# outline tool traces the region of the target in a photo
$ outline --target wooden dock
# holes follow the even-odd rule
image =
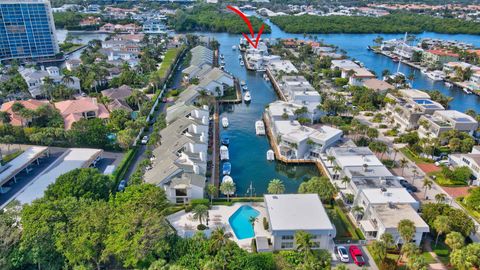
[[[220,141],[219,114],[219,105],[216,101],[214,104],[213,125],[213,131],[212,154],[212,170],[211,183],[215,185],[218,189],[220,185],[220,162],[219,149]]]
[[[268,76],[271,83],[278,97],[283,101],[287,101],[286,97],[285,96],[281,90],[280,87],[277,82],[270,70],[267,67],[266,72],[267,76]]]

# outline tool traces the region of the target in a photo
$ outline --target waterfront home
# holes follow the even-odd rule
[[[474,149],[471,153],[459,154],[450,154],[448,157],[449,163],[450,161],[451,166],[456,167],[461,167],[465,166],[469,168],[472,174],[474,180],[471,185],[480,185],[480,153],[479,151],[475,151],[475,147]]]
[[[295,235],[296,231],[304,231],[310,234],[313,244],[312,249],[325,249],[330,250],[333,246],[333,239],[336,235],[336,229],[330,220],[317,194],[279,194],[277,195],[264,195],[265,206],[267,213],[267,217],[273,250],[290,250],[296,248]]]
[[[208,123],[209,113],[209,109],[207,105],[202,106],[204,107],[199,107],[192,105],[187,105],[183,103],[177,103],[168,107],[166,110],[166,121],[168,125],[175,121],[181,118],[187,118],[192,119],[196,121],[204,123]]]
[[[396,204],[408,204],[412,206],[415,210],[419,210],[420,204],[405,188],[401,187],[396,187],[396,183],[394,187],[368,188],[362,188],[357,195],[354,200],[353,205],[362,207],[365,211],[368,211],[370,207],[375,205]]]
[[[309,118],[312,122],[317,120],[324,114],[318,107],[321,102],[321,97],[320,95],[303,76],[283,76],[279,82],[279,87],[286,99],[290,102],[307,108],[308,112],[305,116]]]
[[[200,95],[199,91],[197,89],[199,88],[195,85],[191,85],[188,87],[179,94],[176,100],[176,104],[182,103],[188,105],[194,104]]]
[[[331,69],[334,70],[348,70],[358,68],[360,68],[360,66],[351,60],[344,59],[342,60],[332,60],[331,63]],[[346,78],[346,76],[342,76],[342,78]]]
[[[431,49],[439,47],[445,47],[449,48],[454,47],[464,50],[473,48],[473,44],[471,44],[455,40],[446,40],[430,38],[422,38],[418,44],[419,47],[424,47],[428,49]]]
[[[394,86],[382,80],[379,80],[375,78],[373,78],[369,79],[363,80],[363,86],[373,90],[380,93],[383,93],[389,90],[391,90],[395,88]]]
[[[49,106],[49,102],[46,100],[41,100],[30,99],[26,100],[16,100],[7,102],[2,104],[0,108],[0,111],[7,112],[10,116],[10,124],[14,126],[19,126],[26,127],[31,123],[32,119],[24,116],[14,111],[13,108],[16,103],[20,104],[26,109],[34,111],[43,106]]]
[[[116,32],[125,33],[135,33],[140,31],[141,29],[141,27],[135,24],[124,24],[126,25],[118,24],[114,24],[108,23],[100,27],[99,31],[102,32],[112,33]]]
[[[322,55],[324,53],[332,53],[336,51],[337,50],[333,47],[314,47],[316,48],[312,48],[313,52],[318,55]]]
[[[246,54],[246,60],[248,63],[248,65],[251,69],[259,71],[264,71],[266,68],[267,63],[271,62],[269,61],[279,60],[282,58],[281,57],[277,55],[264,55],[260,54],[256,53],[258,54]]]
[[[352,69],[348,69],[350,70],[342,69],[342,78],[348,78],[349,80],[349,85],[356,86],[363,86],[364,82],[367,80],[376,78],[376,76],[367,69],[365,68],[356,68]]]
[[[279,153],[287,159],[305,159],[310,160],[319,158],[320,154],[324,152],[327,148],[332,146],[342,138],[343,133],[341,130],[327,126],[311,127],[304,126],[295,120],[279,120],[271,123],[270,127],[274,136],[275,136]]]
[[[199,79],[201,78],[210,71],[212,70],[213,66],[207,63],[204,63],[199,66],[195,65],[191,65],[183,70],[182,72],[187,80],[190,81],[190,80],[195,78]]]
[[[327,155],[335,157],[334,163],[344,170],[348,167],[367,167],[369,168],[379,166],[383,166],[383,164],[376,156],[368,147],[333,147],[327,150]]]
[[[271,122],[283,120],[296,120],[298,116],[295,112],[298,110],[302,109],[302,106],[288,102],[277,100],[277,101],[270,103],[266,109],[267,115],[269,117],[269,121]]]
[[[91,98],[80,98],[79,99],[62,101],[54,103],[55,108],[59,110],[60,113],[64,120],[64,128],[67,130],[71,129],[72,125],[76,122],[82,119],[88,119],[95,118],[108,119],[110,115],[106,107],[102,104],[97,102],[97,98]]]
[[[475,132],[478,126],[478,122],[472,117],[464,113],[454,110],[440,110],[436,111],[431,115],[426,114],[421,116],[418,121],[419,125],[418,132],[420,137],[439,137],[441,133],[451,130],[456,130],[461,132],[465,132],[471,135]]]
[[[20,74],[24,79],[28,86],[28,90],[33,98],[45,97],[48,94],[44,92],[45,79],[48,78],[52,79],[54,85],[62,84],[69,88],[80,91],[80,80],[76,77],[70,76],[71,80],[64,80],[64,75],[61,74],[59,68],[54,66],[49,67],[45,68],[42,67],[39,71],[34,68],[20,68],[19,71]]]
[[[480,71],[480,67],[472,65],[468,63],[464,62],[448,62],[443,65],[443,70],[446,75],[452,77],[456,77],[457,75],[456,73],[458,69],[462,69],[460,70],[464,71],[468,69],[472,70],[474,73],[478,71]]]
[[[153,150],[153,154],[156,158],[152,163],[152,169],[146,171],[144,175],[145,182],[157,185],[163,188],[166,192],[167,198],[173,203],[186,203],[195,198],[203,198],[206,177],[207,163],[208,135],[208,118],[194,119],[186,115],[169,124],[169,125],[160,132],[161,138],[161,145]]]
[[[295,75],[293,74],[298,74],[298,71],[291,61],[287,60],[285,60],[275,59],[268,62],[267,67],[267,72],[269,72],[275,77],[280,76],[280,77],[286,74]]]
[[[478,87],[480,90],[480,70],[476,70],[478,71],[474,71],[474,72],[471,76],[470,78],[470,82],[475,83]]]
[[[388,233],[393,236],[395,244],[402,244],[402,239],[398,230],[398,224],[403,220],[409,220],[413,222],[415,227],[415,233],[412,242],[419,246],[424,234],[429,232],[429,227],[417,212],[415,208],[410,204],[399,204],[388,203],[384,204],[374,205],[367,210],[363,216],[363,219],[359,221],[360,229],[368,240],[380,240],[383,234]]]
[[[392,117],[395,123],[399,125],[401,129],[406,130],[414,129],[418,127],[418,121],[421,116],[427,114],[432,114],[436,111],[441,110],[445,110],[443,106],[437,102],[433,101],[427,93],[414,89],[404,89],[398,91],[398,95],[394,95],[390,93],[386,96],[389,101],[386,105],[385,109],[392,113]]]
[[[419,53],[417,52],[423,53],[423,50],[420,48],[406,44],[402,41],[398,44],[397,44],[393,52],[395,54],[403,59],[408,60],[413,60],[415,53]]]
[[[224,91],[231,87],[234,87],[234,77],[230,74],[220,69],[215,67],[207,73],[201,79],[198,85],[198,90],[203,90],[214,96],[224,96]]]
[[[143,23],[142,29],[143,33],[148,34],[165,34],[167,30],[167,28],[165,24],[162,20],[158,19],[149,19]]]
[[[459,60],[459,54],[453,52],[445,49],[434,49],[430,50],[427,50],[422,53],[422,65],[424,65],[430,68],[435,69],[442,69],[443,65],[446,63],[451,62],[455,62]]]
[[[79,23],[80,26],[92,26],[99,25],[102,21],[100,17],[87,16],[89,17],[82,19]]]
[[[392,39],[388,40],[384,40],[380,45],[380,49],[383,51],[394,51],[396,47],[403,43],[403,40],[401,39]]]
[[[213,67],[213,51],[203,46],[200,45],[195,47],[190,50],[191,56],[191,58],[190,65],[197,66],[201,66],[204,64],[208,64]]]

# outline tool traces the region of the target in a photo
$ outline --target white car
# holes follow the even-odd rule
[[[145,144],[144,145],[148,143],[149,137],[148,136],[144,136],[141,141],[141,144]]]
[[[435,165],[438,167],[442,165],[447,166],[447,167],[450,166],[450,162],[447,160],[442,160],[435,162]]]
[[[337,254],[341,262],[349,263],[349,257],[347,249],[343,246],[338,246],[337,249]]]

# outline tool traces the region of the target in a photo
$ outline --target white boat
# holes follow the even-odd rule
[[[241,86],[245,86],[246,84],[246,82],[242,80],[240,83],[241,83]]]
[[[269,78],[267,74],[265,72],[263,75],[264,80],[269,81]]]
[[[224,65],[220,65],[220,69],[223,70],[224,70],[225,66]]]
[[[242,55],[238,55],[238,59],[241,60],[242,59]]]
[[[251,96],[249,92],[246,92],[244,96],[244,101],[246,102],[250,102],[251,100]]]
[[[434,70],[436,71],[433,71],[425,73],[425,75],[429,78],[434,81],[440,81],[444,79],[445,77],[443,72],[438,70]]]
[[[220,59],[224,59],[224,55],[222,54],[220,54]]]
[[[467,94],[472,94],[472,93],[469,89],[465,87],[466,88],[461,89]]]
[[[266,157],[268,161],[272,161],[276,159],[275,158],[274,151],[271,149],[269,149],[266,154]]]
[[[450,88],[454,85],[453,84],[449,82],[445,82],[445,85]]]
[[[229,126],[229,122],[227,117],[222,117],[221,122],[222,120],[222,125],[225,129],[226,128]]]
[[[245,91],[248,91],[248,86],[245,85],[241,88]]]
[[[229,160],[229,151],[227,146],[223,145],[220,148],[220,158],[222,161],[225,160]]]
[[[265,135],[265,126],[263,121],[261,120],[259,120],[255,122],[256,135]]]
[[[421,73],[424,74],[425,74],[429,71],[425,68],[423,68],[422,70],[421,68]]]
[[[240,61],[240,65],[243,66],[244,66],[244,61],[242,61],[244,60]]]
[[[233,45],[232,48],[232,50],[236,50],[237,46]]]

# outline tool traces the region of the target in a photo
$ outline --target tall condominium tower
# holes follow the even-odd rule
[[[59,49],[55,34],[55,27],[50,2],[47,0],[0,0],[0,61],[4,60],[15,59],[39,60],[54,56],[59,53]]]

